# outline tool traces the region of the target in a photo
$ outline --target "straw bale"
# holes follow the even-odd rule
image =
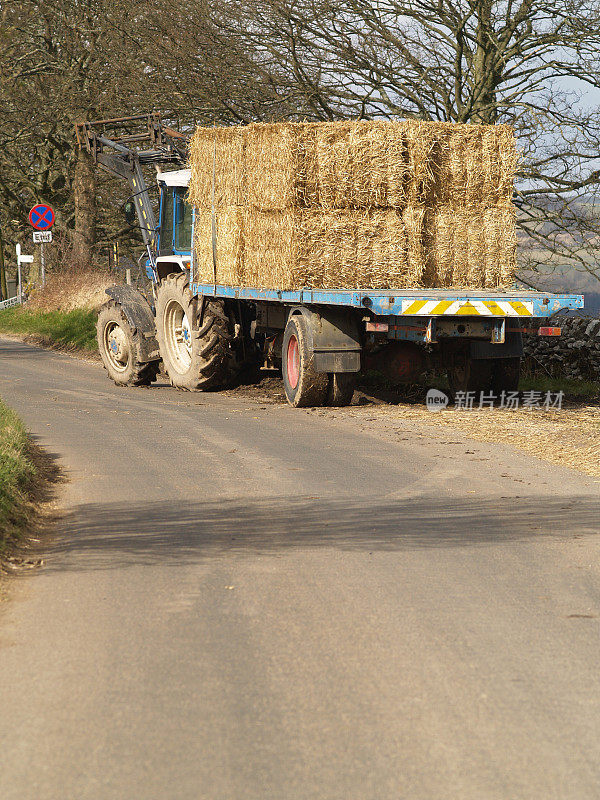
[[[295,214],[288,211],[263,211],[251,210],[245,213],[244,226],[245,237],[244,246],[243,281],[241,285],[253,287],[287,289],[302,287],[302,277],[294,271],[296,259],[296,242],[293,234],[295,222]]]
[[[516,211],[512,202],[486,210],[484,214],[484,236],[486,245],[486,272],[484,286],[489,287],[495,286],[509,288],[515,281],[517,243],[516,220]]]
[[[407,249],[407,262],[408,272],[413,278],[415,282],[415,288],[426,285],[427,256],[425,246],[425,231],[426,211],[423,206],[407,206],[402,215],[406,233]]]
[[[489,205],[494,204],[506,206],[512,202],[514,190],[514,182],[518,164],[518,153],[515,146],[514,129],[508,125],[498,125],[496,126],[486,126],[483,133],[482,148],[482,173],[485,174]]]
[[[507,287],[513,282],[516,265],[516,236],[514,211],[511,206],[457,210],[449,206],[443,206],[428,212],[425,227],[425,238],[428,260],[424,284],[429,288],[465,288],[478,289]]]
[[[409,237],[404,216],[396,211],[337,210],[326,212],[315,210],[297,211],[271,212],[250,211],[245,217],[245,230],[243,285],[285,289],[308,287],[325,289],[394,288],[419,287],[424,261],[408,260]]]
[[[484,125],[437,123],[431,130],[435,142],[431,156],[431,164],[433,173],[428,202],[451,206],[456,209],[465,208],[488,207],[511,200],[517,162],[513,131],[509,125]]]
[[[259,210],[270,211],[316,205],[317,180],[314,140],[315,123],[256,123],[245,127],[246,143],[246,175],[249,205]]]
[[[422,142],[415,132],[421,127],[420,123],[406,121],[396,122],[359,121],[323,123],[317,126],[315,131],[318,177],[318,202],[322,208],[330,210],[338,208],[404,208],[411,197],[416,200],[421,197],[426,179],[427,163],[425,155],[429,146]]]
[[[246,172],[248,184],[248,200],[250,205],[258,209],[267,210],[282,210],[297,203],[294,194],[295,175],[298,167],[297,158],[297,132],[293,123],[267,124],[252,124],[246,128]]]
[[[452,209],[446,208],[440,211],[429,209],[426,216],[425,231],[424,236],[428,262],[425,277],[425,287],[447,288],[452,285],[455,257],[455,249],[454,232],[456,228],[456,219]]]
[[[244,211],[242,207],[218,208],[215,213],[216,228],[217,276],[217,283],[225,285],[239,285],[243,278],[243,233]],[[212,235],[212,211],[196,211],[194,224],[194,274],[197,282],[214,283]]]
[[[372,237],[367,213],[363,211],[337,210],[329,212],[313,211],[297,214],[294,234],[296,241],[296,268],[303,285],[326,289],[343,288],[357,288],[362,273],[357,261],[357,246],[359,234],[367,240]],[[368,274],[371,266],[368,260],[361,265]]]
[[[420,167],[424,164],[421,158],[415,160],[414,139],[411,135],[412,124],[406,121],[397,123],[381,123],[378,128],[383,134],[385,138],[385,150],[381,155],[385,157],[386,161],[385,169],[379,164],[380,172],[385,173],[386,183],[385,206],[398,209],[404,208],[411,199],[411,185],[413,185],[413,200],[418,193],[417,185],[422,179],[420,175]]]
[[[240,206],[247,203],[245,155],[245,129],[239,125],[229,127],[197,127],[190,143],[190,155],[191,179],[188,200],[199,209],[210,209],[212,205],[212,187],[214,178],[214,201],[216,207]]]
[[[334,122],[321,124],[316,132],[315,141],[317,170],[318,174],[318,202],[323,209],[345,208],[350,206],[353,198],[353,188],[352,157],[350,143],[350,136],[353,125],[349,122]]]
[[[319,201],[322,208],[404,208],[408,202],[411,180],[419,184],[420,175],[412,176],[410,158],[415,155],[410,148],[413,141],[409,135],[414,124],[406,121],[398,122],[359,121],[352,123],[325,123],[316,130],[318,174]],[[418,158],[413,158],[412,167],[418,169],[422,163]]]
[[[436,150],[438,123],[430,123],[422,121],[412,121],[407,124],[405,133],[407,150],[408,172],[408,185],[406,191],[408,203],[414,205],[427,203],[430,199],[431,185],[434,179],[433,164],[433,158]]]
[[[453,221],[453,237],[454,261],[451,279],[453,286],[485,288],[487,270],[486,245],[484,219],[484,214],[474,210],[467,211],[463,209],[459,211],[452,211]],[[493,279],[492,275],[488,276]]]

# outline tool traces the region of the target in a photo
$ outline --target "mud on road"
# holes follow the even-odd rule
[[[600,402],[566,398],[561,409],[526,408],[522,406],[516,409],[483,407],[464,410],[451,407],[437,413],[429,412],[424,401],[426,390],[424,386],[411,385],[397,390],[375,390],[371,387],[359,384],[350,407],[308,409],[307,413],[347,420],[361,427],[401,431],[403,422],[415,423],[425,433],[433,428],[439,433],[440,427],[457,432],[473,440],[506,444],[554,464],[580,471],[591,476],[600,478]],[[265,404],[286,404],[283,383],[276,370],[263,370],[261,379],[255,384],[241,385],[225,393],[232,396],[251,397]]]

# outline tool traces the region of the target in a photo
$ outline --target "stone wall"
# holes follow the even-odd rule
[[[532,335],[524,335],[525,372],[536,374],[587,380],[600,382],[600,319],[588,317],[570,317],[557,315],[547,324],[562,327],[562,335],[558,337],[544,337],[536,335],[538,326],[533,327]]]

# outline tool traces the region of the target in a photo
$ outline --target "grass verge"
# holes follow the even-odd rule
[[[8,544],[17,540],[29,518],[31,507],[30,492],[33,486],[37,471],[31,457],[30,444],[26,431],[19,417],[0,400],[0,558],[5,552]]]
[[[519,388],[522,392],[532,390],[544,393],[549,392],[555,394],[562,391],[566,398],[579,399],[594,399],[600,397],[600,380],[596,382],[570,378],[542,376],[523,376],[520,381]]]
[[[0,311],[0,333],[16,334],[25,337],[27,341],[62,350],[77,351],[88,354],[97,353],[96,333],[95,328],[97,313],[92,310],[81,309],[69,311],[33,311],[18,307]]]

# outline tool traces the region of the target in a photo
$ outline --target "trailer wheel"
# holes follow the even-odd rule
[[[517,392],[520,378],[521,364],[521,358],[518,357],[492,359],[492,388],[495,394],[499,394],[503,391],[508,392]]]
[[[492,390],[492,365],[491,360],[483,359],[473,359],[466,353],[455,353],[451,360],[447,372],[451,394],[453,398],[460,392],[488,392]]]
[[[231,323],[221,300],[205,298],[201,326],[196,330],[196,311],[194,298],[188,287],[188,277],[183,273],[173,273],[162,281],[158,289],[156,304],[157,338],[162,359],[172,385],[183,390],[213,390],[222,388],[230,382],[234,367],[234,358],[231,346],[232,337]]]
[[[282,351],[282,370],[285,393],[289,403],[295,407],[323,406],[326,402],[329,385],[329,378],[326,372],[317,372],[314,368],[312,349],[308,346],[308,338],[305,319],[300,315],[295,315],[289,319],[284,332]]]
[[[97,323],[97,338],[99,350],[104,366],[110,377],[117,385],[126,386],[149,386],[155,379],[159,371],[159,361],[141,361],[139,355],[141,351],[141,334],[133,329],[129,323],[119,304],[112,300],[102,306],[99,312]]]
[[[354,394],[357,373],[351,372],[347,373],[329,373],[328,380],[328,391],[326,405],[334,407],[341,407],[350,405]]]

